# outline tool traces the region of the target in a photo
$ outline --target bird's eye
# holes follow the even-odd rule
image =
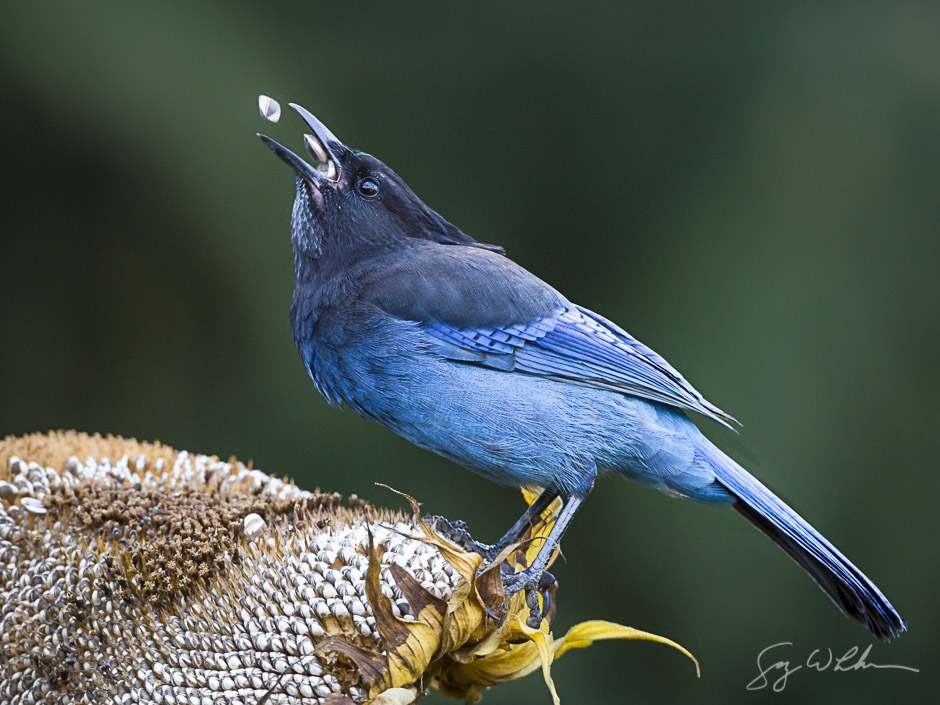
[[[379,188],[378,182],[374,179],[366,176],[359,181],[357,186],[359,193],[366,197],[373,197],[378,194]]]

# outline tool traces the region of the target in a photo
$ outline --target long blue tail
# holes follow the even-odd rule
[[[887,640],[897,636],[906,629],[905,623],[877,587],[840,552],[794,511],[751,475],[709,442],[705,452],[714,468],[720,483],[735,496],[736,501],[732,506],[743,516],[768,536],[804,569],[819,585],[842,612],[856,619],[880,639]]]

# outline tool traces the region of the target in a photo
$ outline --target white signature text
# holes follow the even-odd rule
[[[829,670],[833,672],[848,672],[872,669],[896,669],[918,673],[919,669],[907,666],[890,664],[880,664],[867,660],[873,645],[869,644],[862,652],[858,646],[853,646],[840,655],[835,655],[830,648],[814,649],[805,660],[795,661],[779,658],[786,653],[785,647],[793,647],[793,642],[779,642],[763,649],[757,656],[758,675],[746,686],[746,690],[761,690],[770,687],[775,692],[783,692],[791,675],[803,669],[810,671],[823,672]]]

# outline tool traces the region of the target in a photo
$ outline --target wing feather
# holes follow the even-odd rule
[[[700,413],[730,428],[735,419],[710,403],[659,355],[607,320],[581,307],[570,305],[558,308],[554,315],[526,324],[515,324],[505,327],[458,328],[439,321],[421,322],[421,327],[438,345],[434,349],[445,358],[511,371],[530,374],[617,391]]]

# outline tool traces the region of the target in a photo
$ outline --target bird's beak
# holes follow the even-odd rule
[[[306,162],[293,152],[267,136],[259,133],[259,138],[280,158],[293,168],[295,172],[316,187],[329,184],[334,186],[339,182],[341,175],[340,163],[337,157],[337,151],[345,147],[315,116],[301,106],[292,103],[289,105],[298,112],[314,134],[304,134],[304,142],[308,153],[318,162],[316,167]]]

